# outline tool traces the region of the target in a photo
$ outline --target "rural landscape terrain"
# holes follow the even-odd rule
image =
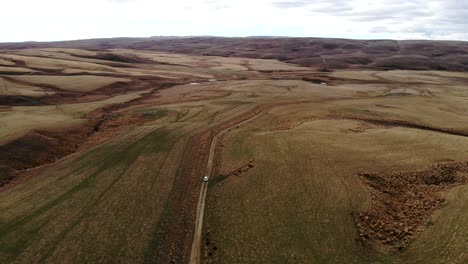
[[[321,39],[311,38],[215,38],[209,37],[175,38],[153,37],[46,42],[0,43],[0,263],[455,263],[468,263],[468,42]]]

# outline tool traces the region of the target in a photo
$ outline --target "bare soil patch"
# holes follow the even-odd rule
[[[364,209],[357,215],[356,219],[361,238],[372,246],[377,248],[382,245],[401,250],[407,246],[409,242],[425,229],[430,223],[432,213],[445,204],[445,200],[440,193],[450,187],[468,182],[468,162],[445,162],[432,165],[424,170],[404,171],[396,171],[385,174],[363,173],[359,175],[371,192],[372,200],[368,207]]]
[[[89,114],[89,120],[85,125],[51,130],[34,130],[19,138],[11,142],[0,146],[0,187],[7,184],[16,177],[27,170],[55,162],[75,152],[85,150],[91,147],[104,142],[119,134],[122,130],[131,125],[147,121],[143,116],[131,115],[112,114],[112,112],[127,105],[122,104],[99,109]]]
[[[6,184],[22,171],[28,169],[56,161],[56,160],[73,152],[79,147],[79,143],[84,139],[85,135],[80,128],[74,128],[60,131],[32,131],[18,139],[4,145],[0,145],[0,175],[2,175],[0,179],[0,186]]]
[[[151,61],[136,56],[132,56],[119,54],[103,52],[93,55],[73,55],[77,57],[78,57],[94,59],[98,59],[112,62],[123,63],[150,63]],[[111,66],[115,66],[117,65],[113,65]]]

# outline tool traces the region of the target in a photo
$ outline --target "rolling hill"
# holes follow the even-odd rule
[[[0,263],[461,263],[466,263],[468,171],[468,76],[466,63],[467,43],[443,41],[372,41],[328,39],[190,37],[186,38],[124,38],[45,43],[0,43]]]

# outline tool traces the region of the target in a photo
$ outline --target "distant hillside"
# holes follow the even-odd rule
[[[57,47],[68,48],[98,49],[127,48],[142,50],[153,50],[188,54],[256,58],[276,59],[305,66],[315,67],[321,69],[343,69],[350,68],[373,69],[396,69],[468,71],[468,42],[450,41],[409,40],[405,41],[385,40],[358,40],[338,39],[266,37],[234,38],[208,37],[153,37],[149,38],[123,38],[99,39],[53,42],[41,42],[7,43],[0,44],[0,49],[11,49]]]

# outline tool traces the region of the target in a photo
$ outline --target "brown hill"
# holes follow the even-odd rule
[[[468,71],[468,42],[452,41],[406,40],[402,41],[388,40],[355,40],[343,39],[255,37],[247,38],[195,37],[153,37],[149,38],[122,38],[98,39],[52,42],[41,42],[7,43],[0,44],[0,49],[42,48],[47,47],[94,49],[128,48],[142,50],[151,50],[189,54],[234,57],[260,58],[277,59],[291,63],[325,69],[341,69],[350,68],[373,69],[447,70],[452,71]]]

